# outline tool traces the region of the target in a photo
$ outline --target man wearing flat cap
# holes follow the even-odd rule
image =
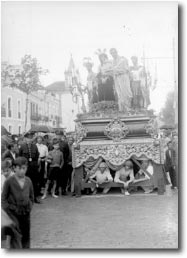
[[[32,134],[27,134],[27,136],[25,139],[25,141],[21,146],[19,150],[19,156],[25,157],[27,159],[28,163],[28,168],[26,174],[31,180],[33,185],[34,193],[34,199],[35,203],[40,203],[39,198],[38,200],[39,192],[39,177],[38,166],[39,152],[37,147],[32,141]]]

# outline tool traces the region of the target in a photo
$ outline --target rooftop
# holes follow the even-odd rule
[[[47,91],[57,92],[61,92],[65,91],[66,87],[65,86],[65,81],[58,81],[56,82],[55,82],[49,85],[45,88]]]

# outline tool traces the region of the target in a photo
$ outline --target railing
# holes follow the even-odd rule
[[[1,108],[1,117],[6,117],[6,109],[2,107]]]
[[[31,117],[31,121],[32,120],[38,121],[41,120],[42,116],[40,115],[34,114],[36,115],[31,115],[30,119]]]

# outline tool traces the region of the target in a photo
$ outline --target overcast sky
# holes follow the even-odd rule
[[[151,94],[152,107],[158,111],[164,104],[167,92],[173,89],[174,85],[173,63],[172,38],[175,38],[176,50],[177,48],[177,2],[120,2],[2,2],[2,60],[10,62],[12,64],[19,64],[22,57],[26,54],[30,54],[38,59],[41,66],[51,72],[48,75],[42,78],[42,83],[46,86],[56,81],[64,80],[64,72],[68,65],[71,53],[72,54],[76,65],[79,68],[83,82],[85,84],[86,73],[85,69],[82,65],[83,58],[88,56],[92,58],[94,62],[94,70],[97,71],[99,63],[95,51],[99,48],[108,50],[112,47],[117,48],[119,54],[128,58],[131,66],[130,57],[136,54],[141,62],[144,47],[146,57],[160,57],[163,59],[151,59],[145,63],[153,74],[157,64],[158,86]]]

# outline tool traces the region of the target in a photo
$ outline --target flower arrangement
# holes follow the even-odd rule
[[[92,104],[91,109],[91,113],[94,113],[99,111],[103,111],[109,113],[111,113],[111,111],[115,111],[118,110],[118,106],[117,102],[113,101],[103,101],[96,103]]]

